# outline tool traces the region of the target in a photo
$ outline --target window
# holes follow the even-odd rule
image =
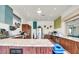
[[[79,18],[77,18],[77,19],[69,21],[70,22],[66,22],[67,35],[70,36],[74,37],[78,37],[79,39]]]

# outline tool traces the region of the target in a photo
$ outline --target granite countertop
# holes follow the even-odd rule
[[[7,39],[0,39],[0,46],[15,46],[28,47],[53,47],[55,45],[51,43],[53,42],[51,42],[47,39],[19,39],[7,38],[9,39],[5,38]],[[71,54],[69,52],[65,50],[64,53],[65,54]]]
[[[0,39],[0,46],[31,46],[34,47],[32,46],[37,47],[53,47],[53,44],[47,39],[13,39],[9,38],[7,39]]]
[[[79,38],[68,36],[61,36],[62,37],[60,38],[65,38],[70,40],[79,42]],[[56,37],[60,37],[60,36],[58,36]]]
[[[70,40],[79,42],[79,38],[72,37],[68,36],[63,36],[65,37],[61,37],[64,38],[69,39]]]

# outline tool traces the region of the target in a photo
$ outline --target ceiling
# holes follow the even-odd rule
[[[72,6],[66,5],[11,5],[11,6],[13,9],[14,10],[18,13],[19,13],[21,17],[25,20],[54,20],[55,19],[62,14]],[[43,13],[39,14],[37,12],[38,8],[40,8],[42,12]]]

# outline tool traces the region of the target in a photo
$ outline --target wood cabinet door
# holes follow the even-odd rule
[[[0,46],[0,54],[2,54],[2,46]]]
[[[68,47],[68,51],[73,54],[76,54],[77,52],[77,46],[75,41],[69,40],[69,41],[68,45],[69,43]]]
[[[32,47],[24,47],[23,50],[23,54],[36,54],[36,48]]]
[[[52,48],[50,47],[26,47],[24,48],[23,49],[23,53],[26,54],[52,54]]]
[[[9,54],[9,47],[5,46],[0,46],[0,54]]]
[[[60,44],[68,51],[73,54],[77,53],[77,47],[76,42],[68,39],[62,38],[60,40]]]
[[[59,43],[64,47],[65,47],[65,40],[62,38],[61,38]]]
[[[31,38],[31,26],[27,24],[22,24],[22,31],[29,34],[27,37],[27,38]]]
[[[77,50],[77,54],[79,54],[79,42],[76,42]]]
[[[56,42],[56,38],[57,39],[54,35],[52,38],[53,42],[57,43]]]

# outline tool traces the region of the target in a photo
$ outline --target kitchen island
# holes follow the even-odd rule
[[[6,39],[0,39],[0,54],[52,54],[52,50],[53,44],[47,39],[13,39],[10,38]]]
[[[54,45],[55,44],[50,41],[51,40],[45,39],[17,39],[9,38],[7,39],[0,39],[0,54],[52,54],[52,48]],[[66,51],[64,51],[64,54],[70,54]]]

